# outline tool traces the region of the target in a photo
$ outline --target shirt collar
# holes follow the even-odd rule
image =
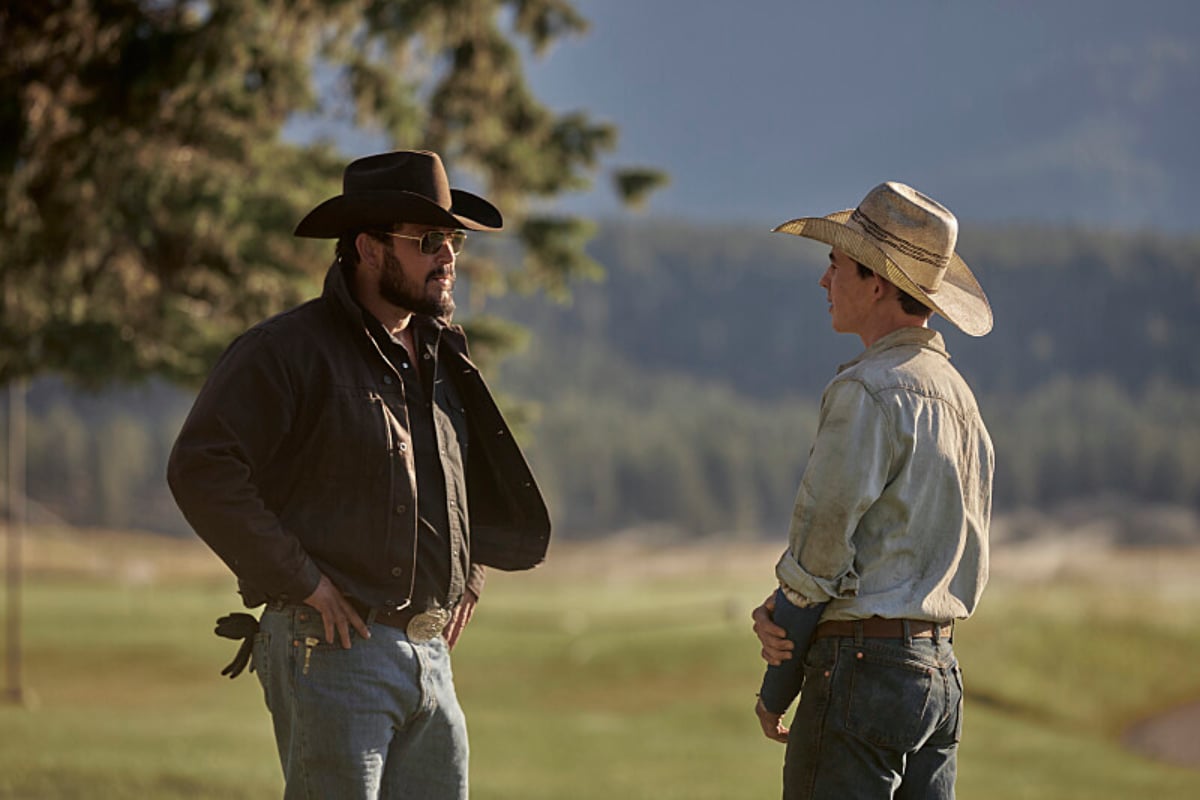
[[[949,360],[950,356],[945,347],[944,339],[938,331],[925,327],[907,326],[898,329],[882,337],[854,359],[839,366],[839,373],[867,359],[887,350],[899,347],[915,347],[928,349],[940,354]]]

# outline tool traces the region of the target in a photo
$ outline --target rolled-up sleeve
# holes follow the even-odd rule
[[[892,444],[887,417],[876,398],[857,380],[839,380],[830,385],[823,398],[819,427],[794,505],[789,534],[789,547],[777,564],[776,573],[782,583],[813,603],[856,597],[860,580],[855,568],[855,547],[854,534],[861,518],[882,494],[891,468]]]

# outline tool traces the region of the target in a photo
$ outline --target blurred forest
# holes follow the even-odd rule
[[[459,318],[521,432],[561,533],[584,537],[635,526],[664,526],[691,536],[776,534],[785,525],[815,427],[821,389],[860,343],[832,333],[818,278],[826,255],[820,246],[766,232],[783,217],[754,228],[615,219],[603,224],[554,212],[554,200],[605,177],[622,204],[635,208],[668,179],[653,167],[601,162],[616,147],[617,127],[582,110],[548,108],[526,82],[525,64],[589,27],[569,0],[296,0],[167,0],[129,3],[51,1],[0,4],[0,385],[32,379],[28,392],[28,488],[30,520],[187,534],[164,486],[164,460],[192,398],[170,382],[197,382],[233,335],[315,291],[332,248],[289,235],[303,211],[333,192],[346,157],[330,131],[352,130],[399,148],[419,143],[445,154],[454,179],[497,201],[505,210],[507,235],[474,239],[460,265]],[[976,388],[998,450],[997,508],[1042,507],[1100,494],[1200,508],[1200,271],[1200,238],[1151,232],[994,226],[964,230],[959,247],[992,297],[997,329],[981,341],[947,332],[954,360]],[[318,132],[302,141],[288,135],[297,125]]]
[[[491,381],[523,420],[522,437],[560,533],[584,537],[647,524],[668,527],[687,536],[781,534],[815,428],[821,390],[838,366],[862,349],[857,338],[833,334],[818,280],[826,255],[821,245],[746,227],[717,228],[648,221],[603,224],[587,252],[606,268],[604,280],[574,283],[570,301],[548,299],[542,292],[506,296],[490,303],[488,311],[518,321],[531,331],[526,349],[490,366]],[[971,340],[937,319],[957,365],[975,387],[997,449],[996,510],[1052,506],[1098,495],[1200,508],[1200,356],[1193,344],[1200,335],[1200,238],[1078,229],[966,228],[960,249],[990,295],[997,322],[990,336]],[[80,524],[186,533],[162,483],[166,455],[192,394],[154,382],[91,395],[53,377],[35,381],[29,395],[31,514]]]
[[[313,293],[330,260],[330,244],[296,239],[290,231],[305,210],[334,192],[347,159],[336,133],[350,130],[375,139],[374,149],[425,147],[443,154],[455,183],[476,189],[503,208],[511,246],[504,267],[480,253],[461,269],[473,283],[471,333],[482,355],[504,353],[523,337],[519,326],[484,309],[485,299],[514,287],[560,296],[572,278],[600,273],[583,249],[595,226],[588,220],[544,208],[563,192],[587,190],[603,175],[621,203],[635,208],[668,178],[654,167],[598,163],[617,143],[618,127],[578,109],[559,111],[543,104],[526,83],[525,65],[560,40],[585,33],[589,25],[568,0],[345,0],[147,0],[47,0],[0,4],[0,291],[0,387],[13,387],[19,399],[30,377],[28,441],[18,432],[4,461],[24,464],[31,510],[75,523],[178,531],[182,525],[162,490],[162,459],[186,403],[166,383],[198,384],[229,340],[253,323]],[[77,394],[46,375],[104,394]],[[13,420],[24,418],[24,401],[10,399]],[[121,392],[107,387],[137,383],[149,388]]]

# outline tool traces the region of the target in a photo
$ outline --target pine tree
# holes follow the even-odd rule
[[[499,203],[520,243],[521,265],[515,272],[486,257],[463,260],[462,268],[483,295],[517,285],[560,291],[574,278],[596,273],[597,267],[582,251],[592,227],[582,219],[532,215],[531,202],[589,185],[616,139],[616,129],[581,112],[555,114],[533,97],[524,80],[522,49],[541,54],[559,39],[586,31],[586,22],[566,0],[13,0],[0,9],[0,274],[4,291],[0,338],[0,383],[45,371],[60,371],[88,385],[161,374],[176,380],[197,380],[232,336],[253,322],[313,294],[332,248],[291,237],[292,227],[308,208],[337,191],[346,157],[327,141],[297,143],[284,136],[287,123],[303,113],[376,132],[397,148],[425,147],[442,153],[460,186],[466,180]],[[619,191],[631,201],[663,180],[656,172],[634,169],[615,176]],[[510,326],[481,316],[477,324],[485,343],[500,349],[514,334]]]

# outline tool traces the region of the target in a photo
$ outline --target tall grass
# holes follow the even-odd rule
[[[471,729],[473,798],[745,798],[778,796],[783,747],[763,739],[751,710],[762,664],[746,616],[769,588],[771,561],[726,547],[707,559],[686,548],[666,553],[615,550],[566,553],[532,574],[492,575],[479,611],[455,653],[456,679]],[[51,570],[31,575],[25,589],[25,681],[35,701],[30,708],[0,707],[0,798],[263,798],[281,794],[278,764],[257,680],[248,674],[230,682],[217,674],[236,646],[210,634],[214,618],[237,607],[230,580],[202,575],[104,579]],[[1131,580],[1127,586],[1088,579],[1031,584],[996,581],[977,616],[957,630],[957,647],[967,679],[967,724],[960,759],[959,796],[970,799],[1200,798],[1200,772],[1159,764],[1121,749],[1119,733],[1130,720],[1200,694],[1200,620],[1193,611],[1198,594]]]

